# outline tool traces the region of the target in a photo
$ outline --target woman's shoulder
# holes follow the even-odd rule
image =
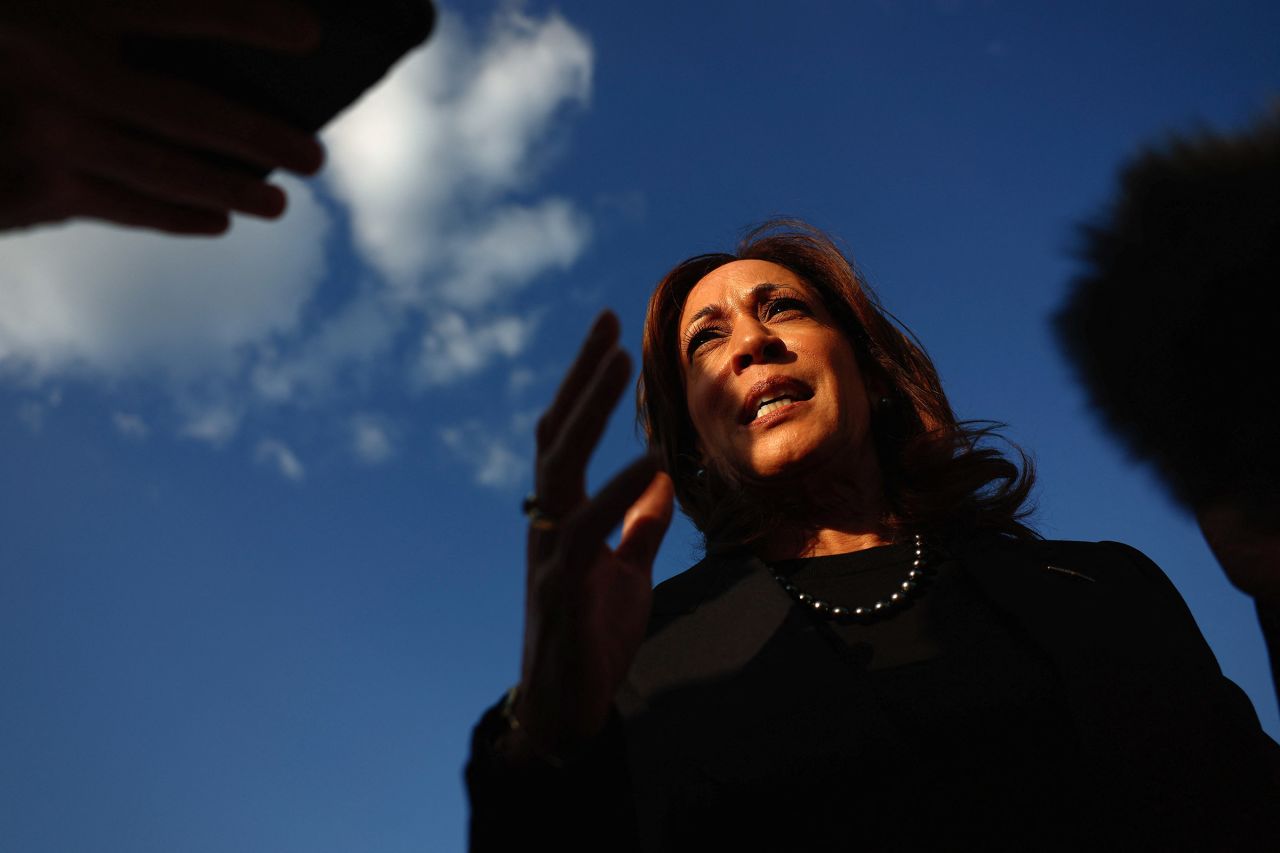
[[[1067,569],[1067,564],[1088,565],[1097,569],[1136,573],[1149,576],[1158,575],[1163,578],[1163,573],[1150,558],[1138,549],[1125,543],[1107,540],[1093,541],[1019,537],[996,533],[977,533],[949,547],[952,555],[965,559],[979,558],[1041,562],[1057,560]]]
[[[659,583],[654,590],[653,611],[656,616],[671,616],[690,611],[700,604],[713,598],[759,567],[758,560],[746,554],[721,554],[706,556],[687,569]]]
[[[1186,604],[1178,590],[1160,567],[1143,552],[1128,544],[1111,540],[1093,541],[1019,538],[1001,535],[980,535],[972,537],[956,548],[956,554],[970,570],[981,572],[992,566],[997,571],[1015,571],[1019,573],[1033,573],[1048,581],[1074,579],[1088,584],[1095,594],[1126,598],[1136,595],[1149,602],[1159,600],[1181,613],[1186,611]]]

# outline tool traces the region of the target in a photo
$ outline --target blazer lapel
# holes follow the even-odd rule
[[[789,613],[791,600],[777,585],[759,559],[705,561],[690,572],[689,578],[676,578],[677,586],[666,595],[657,594],[650,632],[632,668],[624,689],[627,709],[636,713],[651,697],[663,695],[684,686],[716,680],[741,670],[777,631]]]

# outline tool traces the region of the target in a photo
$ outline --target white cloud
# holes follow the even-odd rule
[[[499,440],[494,440],[485,448],[484,455],[476,472],[476,481],[481,485],[502,488],[514,487],[521,480],[526,468],[525,462],[513,451]]]
[[[511,8],[495,22],[493,37],[480,55],[474,72],[464,84],[462,96],[453,103],[458,136],[466,142],[469,170],[483,180],[506,184],[527,164],[527,140],[540,134],[548,118],[569,101],[585,102],[590,96],[593,55],[588,41],[556,14],[539,23]]]
[[[185,378],[234,370],[242,346],[295,329],[301,309],[324,273],[323,246],[329,219],[304,183],[285,179],[291,199],[291,211],[278,224],[242,218],[224,239],[178,238],[98,224],[77,223],[0,237],[0,361],[37,379],[68,371],[113,377],[139,373]]]
[[[530,468],[530,462],[512,448],[512,442],[506,437],[492,433],[477,421],[470,421],[466,423],[441,429],[439,434],[443,442],[457,457],[471,468],[475,482],[480,485],[501,490],[511,490],[520,484]]]
[[[186,404],[186,416],[179,432],[182,436],[199,440],[217,446],[224,444],[238,431],[242,417],[240,412],[227,404],[214,404],[199,406]]]
[[[550,257],[535,259],[515,281],[531,279],[547,264],[562,265],[577,255],[585,241],[585,220],[561,200],[526,209],[500,200],[502,195],[530,183],[538,145],[566,106],[586,103],[591,91],[593,52],[587,39],[556,13],[539,22],[508,6],[495,18],[484,42],[477,44],[458,19],[445,15],[429,47],[409,59],[325,134],[330,153],[330,178],[337,194],[351,205],[357,242],[382,273],[410,294],[420,291],[424,275],[435,272],[453,280],[473,254],[464,247],[482,243],[484,234],[510,230],[513,222],[551,237],[556,245]]]
[[[563,199],[549,199],[535,207],[508,207],[501,209],[480,229],[455,241],[449,254],[453,269],[441,287],[442,294],[454,305],[473,308],[487,304],[508,291],[516,290],[548,270],[565,270],[579,256],[587,241],[589,227],[584,217]]]
[[[143,440],[149,435],[150,429],[146,423],[139,415],[119,411],[112,413],[112,422],[118,432],[124,437],[135,440]]]
[[[361,460],[369,464],[378,464],[387,460],[393,453],[392,441],[387,427],[376,418],[368,414],[355,416],[351,422],[353,452]]]
[[[417,370],[417,379],[424,386],[436,386],[449,384],[476,373],[498,356],[513,357],[523,351],[537,324],[536,317],[507,315],[476,322],[468,321],[463,315],[449,311],[433,319],[423,338]]]
[[[345,369],[364,370],[386,355],[407,319],[403,311],[390,304],[376,291],[366,287],[333,315],[322,322],[312,335],[298,343],[290,353],[283,355],[271,348],[264,348],[250,374],[254,392],[263,399],[276,404],[304,397],[314,398],[332,393],[335,376]]]
[[[255,452],[255,458],[258,463],[272,466],[285,478],[295,482],[300,482],[305,476],[305,468],[291,449],[283,443],[274,439],[264,439],[258,443]]]

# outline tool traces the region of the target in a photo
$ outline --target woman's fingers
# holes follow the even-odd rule
[[[551,405],[539,420],[536,432],[538,456],[535,473],[535,488],[544,509],[554,514],[565,514],[585,498],[585,466],[598,438],[590,435],[591,417],[583,408],[604,408],[603,416],[605,423],[630,372],[625,356],[617,346],[620,328],[616,315],[606,309],[596,318]],[[585,447],[573,448],[575,442],[587,442]]]
[[[660,460],[651,455],[645,455],[633,461],[615,476],[588,502],[584,504],[566,520],[562,528],[560,549],[568,558],[567,567],[580,573],[587,570],[609,534],[622,520],[632,506],[651,485]]]
[[[546,509],[554,513],[562,513],[577,505],[585,496],[585,479],[587,463],[607,424],[608,419],[625,389],[630,375],[630,360],[627,354],[615,346],[608,351],[570,413],[561,426],[558,434],[550,448],[539,454],[537,477],[537,491]]]
[[[540,419],[537,428],[537,443],[539,451],[549,449],[559,434],[562,425],[576,404],[584,389],[596,372],[602,359],[616,342],[620,332],[618,319],[612,311],[605,310],[596,318],[583,343],[578,354],[566,375],[551,405]]]
[[[670,476],[662,471],[657,471],[646,489],[627,511],[623,520],[622,538],[614,554],[623,562],[650,570],[673,516],[674,500],[674,488]]]

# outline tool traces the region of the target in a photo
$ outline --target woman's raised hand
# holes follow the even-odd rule
[[[85,217],[180,234],[214,234],[226,230],[232,211],[264,217],[277,217],[286,205],[283,191],[264,180],[196,153],[209,152],[270,170],[278,167],[308,175],[319,168],[325,155],[317,139],[274,118],[252,111],[197,85],[132,69],[120,56],[125,38],[138,35],[206,38],[284,52],[304,52],[319,43],[318,23],[305,6],[288,0],[6,0],[0,3],[0,230]]]
[[[629,464],[593,497],[586,493],[586,468],[591,455],[630,377],[630,358],[618,345],[619,325],[616,316],[607,310],[597,319],[552,404],[537,427],[536,497],[546,522],[532,524],[529,530],[525,629],[521,685],[513,712],[535,754],[567,756],[605,726],[615,693],[626,675],[645,633],[652,596],[652,564],[673,513],[673,486],[654,458],[647,455]],[[610,548],[605,539],[621,520],[624,528],[617,548]]]

